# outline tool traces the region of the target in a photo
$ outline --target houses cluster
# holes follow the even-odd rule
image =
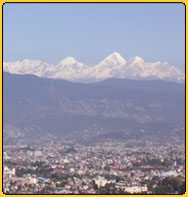
[[[14,146],[8,145],[3,147],[3,187],[4,193],[50,193],[80,194],[84,193],[89,194],[112,193],[151,193],[150,188],[148,188],[148,184],[153,177],[157,177],[159,181],[164,179],[166,177],[175,177],[180,176],[185,179],[185,162],[184,145],[180,146],[150,147],[143,148],[139,147],[130,147],[128,148],[124,142],[112,142],[97,144],[91,146],[87,146],[79,144],[74,144],[74,145],[61,142],[51,142],[51,143],[32,146],[24,145]]]

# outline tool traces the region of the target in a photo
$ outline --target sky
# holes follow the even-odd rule
[[[184,71],[185,67],[185,6],[181,3],[6,3],[3,7],[3,61],[20,61],[26,59],[30,59],[41,60],[51,64],[57,64],[64,58],[70,56],[74,57],[75,59],[88,65],[94,65],[109,55],[114,52],[118,52],[127,60],[136,56],[140,56],[147,62],[166,61]]]

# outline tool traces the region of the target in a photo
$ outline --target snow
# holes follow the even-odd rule
[[[77,61],[72,57],[67,57],[61,61],[60,64],[65,65],[63,64],[67,65],[71,65],[77,63]]]
[[[95,66],[99,68],[100,67],[105,68],[103,67],[113,68],[111,67],[116,67],[121,65],[126,64],[126,61],[121,55],[116,52],[113,53],[105,58],[105,59],[100,62]]]
[[[76,60],[72,57],[67,57],[63,59],[60,63],[56,65],[52,65],[42,61],[38,60],[27,60],[12,62],[3,62],[3,70],[10,73],[19,74],[32,74],[40,77],[49,78],[68,79],[66,80],[87,82],[98,81],[110,78],[125,78],[136,79],[152,77],[164,80],[175,81],[185,81],[185,73],[184,73],[173,65],[169,65],[168,62],[161,62],[159,61],[150,63],[143,60],[143,58],[137,56],[127,61],[118,53],[114,52],[96,65],[92,66],[88,66]]]

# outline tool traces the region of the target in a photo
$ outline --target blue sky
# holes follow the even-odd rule
[[[14,61],[26,59],[38,59],[50,63],[57,64],[64,58],[68,56],[72,56],[79,61],[89,65],[92,65],[97,63],[108,55],[115,51],[121,54],[127,60],[135,56],[140,56],[146,61],[150,62],[157,61],[166,61],[184,71],[185,63],[185,8],[183,4],[177,3],[100,3],[42,3],[6,3],[3,7],[3,43],[4,61]]]

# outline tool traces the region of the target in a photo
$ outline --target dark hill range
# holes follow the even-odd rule
[[[88,84],[74,83],[65,80],[49,79],[40,78],[32,75],[16,75],[3,72],[3,131],[4,143],[11,143],[24,142],[28,143],[41,142],[55,136],[73,140],[79,143],[91,143],[113,139],[118,140],[141,139],[143,140],[148,139],[153,142],[165,143],[167,140],[171,143],[181,143],[185,136],[185,84],[181,84],[155,80],[146,81],[138,80],[116,79],[109,79],[101,82]]]

